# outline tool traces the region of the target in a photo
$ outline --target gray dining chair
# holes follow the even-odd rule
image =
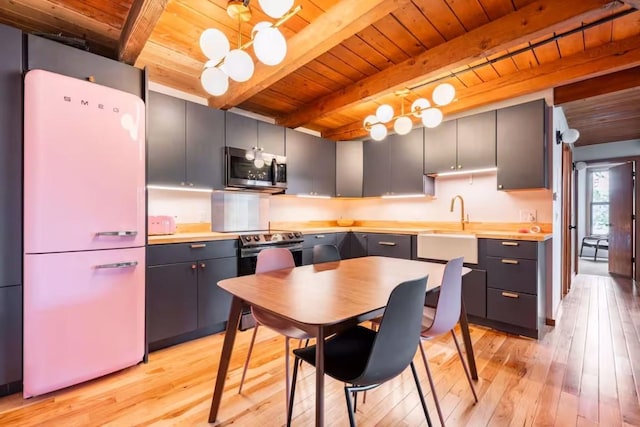
[[[313,255],[312,260],[314,264],[340,261],[341,259],[340,253],[338,249],[335,245],[329,244],[318,244],[313,247]]]
[[[438,414],[441,424],[445,426],[444,419],[437,395],[432,375],[422,342],[450,332],[452,337],[476,403],[478,399],[467,365],[464,360],[454,329],[460,318],[462,299],[462,277],[463,257],[450,260],[445,267],[436,307],[434,312],[432,308],[424,307],[423,312],[423,325],[426,325],[420,335],[420,352],[422,356]]]
[[[290,339],[308,340],[312,336],[294,326],[289,322],[268,312],[252,306],[251,309],[252,314],[256,321],[256,325],[254,329],[240,382],[238,393],[241,393],[257,333],[259,326],[264,326],[284,336],[285,342],[286,405],[288,405],[288,399],[290,392]],[[295,268],[295,262],[289,249],[281,248],[268,248],[258,252],[257,262],[255,272],[257,274],[288,268]]]
[[[431,422],[413,360],[420,341],[424,295],[426,290],[427,276],[415,280],[403,282],[395,287],[389,297],[378,331],[360,326],[355,326],[334,335],[324,342],[324,371],[326,375],[345,383],[344,390],[347,404],[350,426],[355,426],[354,407],[351,400],[352,392],[355,401],[356,393],[372,389],[398,376],[410,365],[427,423],[431,427]],[[315,366],[316,356],[316,345],[294,350],[296,361],[301,360]],[[287,420],[287,427],[291,424],[298,366],[295,362]]]

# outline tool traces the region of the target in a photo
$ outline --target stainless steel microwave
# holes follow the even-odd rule
[[[284,193],[287,187],[287,176],[286,159],[285,157],[262,152],[259,148],[251,150],[229,147],[225,147],[225,187],[228,189],[243,189],[273,193],[273,194]]]

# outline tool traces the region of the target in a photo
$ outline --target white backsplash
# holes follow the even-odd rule
[[[537,213],[537,222],[552,223],[552,190],[539,190],[506,192],[497,190],[497,176],[493,174],[460,177],[436,178],[436,199],[389,199],[373,198],[351,199],[320,199],[300,198],[293,196],[270,196],[269,205],[269,220],[279,222],[301,222],[315,220],[333,220],[341,218],[369,220],[420,221],[458,221],[460,217],[460,207],[457,201],[453,213],[449,210],[452,197],[459,194],[465,199],[465,210],[471,222],[520,222],[520,211],[525,209]],[[153,189],[149,189],[149,215],[170,215],[175,217],[177,223],[211,222],[211,194]]]

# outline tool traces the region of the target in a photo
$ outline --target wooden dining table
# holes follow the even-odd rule
[[[231,307],[210,408],[209,423],[215,423],[218,416],[226,377],[243,305],[249,304],[288,320],[295,326],[316,337],[316,399],[315,426],[324,426],[324,339],[334,333],[367,320],[375,318],[382,314],[391,292],[401,282],[427,276],[427,292],[436,289],[441,285],[445,264],[384,257],[364,257],[292,268],[222,280],[217,285],[233,295]],[[477,380],[477,371],[463,303],[460,320],[463,337],[472,377]],[[463,266],[463,275],[472,270]]]

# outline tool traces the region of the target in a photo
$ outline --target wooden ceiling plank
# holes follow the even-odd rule
[[[635,8],[636,9],[640,10],[640,0],[623,0],[623,2]]]
[[[385,92],[420,83],[448,70],[526,42],[530,39],[554,32],[556,27],[572,22],[579,24],[587,17],[600,15],[607,0],[570,0],[559,2],[552,0],[539,0],[521,9],[445,43],[437,46],[416,57],[391,67],[341,90],[315,101],[310,105],[283,119],[279,124],[288,127],[302,126],[341,108],[374,98]]]
[[[636,11],[635,13],[632,13],[614,21],[613,38],[614,41],[620,40],[631,36],[636,34],[639,27],[640,29],[640,11]]]
[[[445,115],[461,112],[474,108],[537,92],[560,85],[569,84],[590,77],[595,77],[630,68],[640,66],[640,35],[617,42],[597,47],[554,62],[541,65],[533,69],[529,69],[469,88],[460,90],[457,96],[458,101],[449,105],[444,108]],[[367,134],[359,121],[325,133],[323,137],[335,140],[343,140],[359,138]]]
[[[410,0],[368,0],[364,2],[360,0],[342,0],[297,34],[288,41],[288,54],[279,67],[269,67],[260,63],[256,65],[254,76],[247,82],[240,84],[234,84],[233,90],[228,91],[226,96],[210,98],[210,106],[218,108],[228,108],[244,101],[304,65],[341,43],[345,39],[352,36],[385,16]]]
[[[119,40],[118,55],[119,60],[131,64],[135,63],[166,7],[168,0],[134,0],[126,20]]]
[[[397,9],[393,14],[396,18],[416,39],[420,41],[425,48],[430,48],[446,41],[442,36],[425,17],[419,9],[413,3],[409,3]]]
[[[578,100],[631,88],[636,87],[640,84],[640,66],[601,76],[554,88],[554,102],[558,105]]]

